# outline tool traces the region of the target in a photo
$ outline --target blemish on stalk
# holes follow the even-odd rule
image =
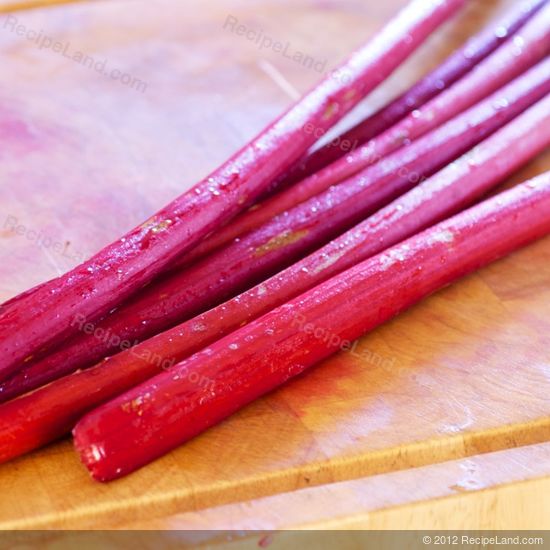
[[[154,219],[150,219],[141,226],[142,229],[150,231],[155,234],[159,233],[166,230],[173,222],[169,219],[163,220],[159,222]]]
[[[138,417],[143,415],[143,406],[146,400],[150,397],[149,393],[142,395],[128,402],[123,403],[121,406],[122,410],[127,413],[136,413]]]
[[[380,265],[381,269],[385,271],[386,270],[393,265],[396,261],[391,255],[387,254],[386,255],[382,255],[380,258]]]
[[[326,259],[321,262],[317,265],[313,271],[314,274],[317,274],[321,272],[330,267],[343,257],[343,256],[347,254],[347,248],[342,248],[336,253],[330,254],[332,255],[327,255]]]
[[[308,230],[293,231],[287,230],[272,238],[264,244],[258,247],[254,252],[254,256],[258,258],[279,249],[293,244],[299,241],[309,234]]]
[[[324,113],[323,114],[323,120],[327,120],[331,119],[334,115],[338,113],[339,109],[339,105],[337,102],[333,101],[328,104],[328,105]]]
[[[407,139],[408,141],[409,137],[409,136],[408,132],[403,131],[399,131],[395,137],[394,142],[399,145],[404,144]]]
[[[151,232],[154,233],[158,233],[164,231],[172,224],[172,220],[164,220],[157,225],[151,228]]]
[[[449,243],[453,242],[455,237],[454,233],[450,230],[446,229],[447,230],[443,230],[435,232],[430,236],[430,241],[433,243]]]
[[[153,218],[151,218],[146,221],[140,226],[140,229],[144,229],[146,230],[150,228],[151,226],[155,225],[155,219]]]
[[[396,249],[391,250],[385,254],[380,257],[380,266],[382,270],[386,270],[393,265],[399,262],[406,260],[409,248],[406,244],[401,247]]]
[[[357,95],[357,90],[354,89],[348,90],[344,96],[344,100],[347,101],[354,100]]]
[[[33,360],[34,356],[35,355],[30,355],[26,357],[23,362],[26,363],[27,363]]]
[[[192,327],[192,330],[195,332],[203,332],[207,330],[207,328],[205,324],[203,323],[194,323]]]

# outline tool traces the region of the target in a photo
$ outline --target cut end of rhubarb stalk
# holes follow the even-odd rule
[[[85,438],[81,438],[76,427],[73,431],[74,441],[75,448],[79,456],[82,463],[88,471],[91,477],[95,480],[101,482],[107,482],[125,474],[121,469],[112,477],[105,475],[104,469],[97,467],[106,456],[105,450],[101,445],[86,441]]]
[[[132,473],[139,468],[163,455],[167,450],[151,453],[147,452],[147,457],[144,462],[134,463],[130,466],[119,464],[114,455],[101,442],[102,423],[97,421],[101,413],[102,408],[94,410],[94,416],[85,415],[78,423],[72,431],[74,446],[81,462],[88,471],[93,480],[104,483],[113,481]],[[135,455],[135,446],[129,446],[122,451],[129,457]]]

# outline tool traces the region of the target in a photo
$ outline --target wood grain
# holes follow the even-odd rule
[[[550,443],[514,449],[433,465],[285,493],[244,503],[227,505],[197,512],[191,512],[155,520],[133,522],[110,526],[119,529],[198,531],[212,530],[229,531],[330,530],[353,529],[388,530],[509,530],[548,529],[550,525],[548,510],[550,506]]]
[[[57,6],[84,0],[24,0],[20,1],[2,0],[0,3],[0,13],[12,13],[24,10]],[[94,0],[87,0],[90,1]]]
[[[107,76],[12,33],[0,17],[0,137],[0,301],[64,271],[129,229],[220,163],[318,79],[318,74],[223,29],[229,14],[248,26],[290,43],[293,50],[313,54],[330,67],[376,30],[404,1],[366,3],[361,1],[265,0],[259,5],[251,0],[159,1],[132,0],[128,2],[86,3],[16,14],[20,24],[43,33],[107,66]],[[86,528],[131,522],[386,472],[391,472],[550,440],[550,239],[546,239],[443,291],[360,340],[361,357],[340,354],[137,474],[106,486],[91,481],[66,440],[0,468],[0,493],[11,497],[0,501],[0,528]],[[406,87],[512,1],[471,2],[468,12],[443,29],[361,108],[366,113]],[[550,168],[549,152],[514,177],[509,185]],[[145,90],[126,85],[109,75],[113,68],[146,85]]]

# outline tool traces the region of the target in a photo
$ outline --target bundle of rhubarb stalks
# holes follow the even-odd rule
[[[550,145],[550,1],[520,0],[404,93],[329,144],[315,143],[393,73],[429,36],[464,7],[466,0],[412,0],[397,16],[331,74],[218,169],[140,225],[67,274],[25,292],[0,306],[0,461],[7,461],[72,433],[76,450],[95,480],[106,481],[121,477],[151,462],[334,353],[349,348],[352,341],[449,283],[550,233],[550,171],[502,193],[493,190]],[[360,144],[351,153],[338,145],[347,141]]]

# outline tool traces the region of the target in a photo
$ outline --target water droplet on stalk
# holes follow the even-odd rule
[[[509,102],[506,98],[502,98],[494,102],[493,107],[497,110],[503,109],[509,106]]]

